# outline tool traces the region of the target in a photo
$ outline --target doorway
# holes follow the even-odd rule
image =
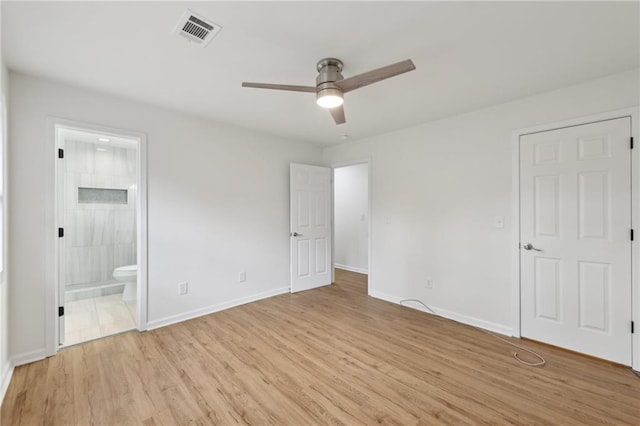
[[[632,194],[631,117],[622,117],[523,134],[519,138],[519,191],[520,197],[519,216],[521,335],[529,338],[626,365],[632,365],[632,209]]]
[[[69,346],[141,327],[141,320],[144,316],[144,272],[145,233],[144,194],[142,138],[95,128],[58,123],[54,126],[56,150],[55,193],[57,234],[56,281],[58,314],[57,347]]]
[[[370,225],[369,184],[369,163],[357,163],[333,168],[334,188],[334,266],[340,273],[346,272],[364,275],[362,281],[368,283],[368,277],[370,269]]]

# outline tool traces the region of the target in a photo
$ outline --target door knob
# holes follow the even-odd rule
[[[526,250],[542,251],[541,249],[535,248],[532,244],[528,243],[527,243],[523,245],[523,248]]]
[[[293,232],[291,235],[295,237],[301,236],[303,235],[296,232]]]

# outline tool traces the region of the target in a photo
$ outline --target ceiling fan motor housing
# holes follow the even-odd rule
[[[317,68],[319,73],[316,79],[316,85],[319,89],[322,84],[335,82],[343,79],[341,72],[343,68],[343,64],[340,60],[333,58],[326,58],[318,61]]]
[[[335,58],[326,58],[318,61],[317,68],[319,73],[316,79],[316,84],[317,90],[316,97],[317,99],[328,96],[336,96],[342,98],[342,92],[334,83],[343,79],[341,72],[343,68],[343,63],[339,60]]]

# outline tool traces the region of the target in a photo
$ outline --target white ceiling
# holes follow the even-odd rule
[[[135,2],[2,2],[3,54],[10,69],[61,81],[291,139],[328,145],[342,142],[341,135],[346,134],[353,140],[570,85],[639,66],[639,2],[548,2],[443,3],[431,2]],[[344,60],[346,77],[409,58],[415,62],[418,70],[348,93],[345,97],[346,124],[336,126],[328,113],[315,105],[314,94],[242,88],[241,81],[315,85],[316,61],[329,55]],[[208,47],[204,49],[171,33],[175,24],[187,7],[224,27]]]

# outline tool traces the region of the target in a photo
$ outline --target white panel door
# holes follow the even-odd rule
[[[631,328],[631,179],[630,118],[621,118],[522,136],[520,140],[520,199],[521,323],[521,336],[627,365],[631,364],[632,341]]]
[[[290,164],[290,251],[291,279],[290,288],[292,293],[331,284],[332,279],[331,266],[331,238],[332,234],[331,215],[331,169],[322,167],[299,164]]]

